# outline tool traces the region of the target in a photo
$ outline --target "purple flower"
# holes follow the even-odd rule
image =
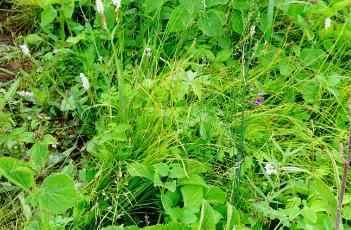
[[[263,104],[264,100],[264,98],[262,97],[260,97],[256,99],[253,101],[253,103],[255,106],[259,106],[259,105]]]

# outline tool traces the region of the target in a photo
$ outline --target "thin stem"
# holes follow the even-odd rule
[[[337,211],[336,216],[335,229],[338,230],[340,229],[341,218],[342,212],[342,208],[343,200],[345,192],[347,180],[348,173],[350,165],[351,151],[351,120],[350,118],[349,125],[349,130],[348,145],[346,159],[344,162],[343,167],[343,173],[341,187],[339,192],[338,199]],[[349,116],[351,113],[351,96],[349,99]]]

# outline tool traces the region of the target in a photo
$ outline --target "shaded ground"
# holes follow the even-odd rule
[[[17,16],[13,18],[20,18],[21,13],[10,4],[5,2],[4,0],[0,0],[0,83],[5,83],[15,78],[16,75],[19,70],[22,69],[29,71],[31,67],[31,63],[27,61],[22,60],[21,56],[21,52],[17,44],[16,46],[15,37],[16,35],[25,33],[23,26],[23,21],[19,20],[13,20],[12,16],[15,15]]]
[[[21,55],[20,51],[15,45],[13,37],[11,33],[2,33],[4,34],[0,34],[0,81],[1,83],[5,83],[15,78],[17,72],[21,69],[23,69],[27,71],[31,69],[31,63],[27,61],[22,61],[21,59]]]

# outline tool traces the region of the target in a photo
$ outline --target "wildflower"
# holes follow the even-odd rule
[[[1,88],[0,91],[0,93],[4,93],[5,95],[6,91],[6,90]]]
[[[88,90],[90,86],[88,78],[86,77],[84,73],[80,73],[80,77],[82,82],[82,85],[85,90]]]
[[[121,7],[121,0],[112,0],[112,2],[115,6],[116,7],[116,11],[118,11]]]
[[[259,105],[263,104],[264,100],[264,97],[260,97],[256,99],[253,101],[253,103],[255,106],[259,106]]]
[[[277,170],[276,170],[275,166],[269,163],[268,162],[265,166],[266,173],[269,175],[273,174],[277,174]]]
[[[96,0],[96,6],[98,13],[103,14],[104,12],[104,6],[102,2],[102,0]]]
[[[57,145],[55,144],[51,144],[51,147],[55,149],[57,148]]]
[[[31,92],[27,91],[18,91],[17,94],[23,97],[29,98],[33,98],[34,96],[35,95]]]
[[[151,49],[152,48],[148,47],[146,48],[145,49],[145,55],[147,56],[151,56]]]
[[[331,25],[332,21],[329,17],[327,18],[326,18],[324,23],[325,29],[325,30],[329,30],[328,29]]]
[[[39,113],[38,112],[37,117],[39,120],[43,120],[47,118],[46,114],[44,113]]]
[[[20,47],[22,51],[25,56],[30,56],[30,52],[27,44],[22,44],[24,45],[20,45]]]
[[[254,25],[252,25],[250,29],[249,35],[250,34],[252,37],[254,35],[256,31],[255,32],[256,26]]]

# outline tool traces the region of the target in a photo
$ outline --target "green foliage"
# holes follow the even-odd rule
[[[74,181],[68,176],[64,174],[53,174],[46,178],[43,182],[38,191],[38,200],[41,207],[45,210],[52,213],[56,214],[60,214],[65,212],[69,208],[74,206],[78,198],[78,194],[75,188]]]
[[[153,0],[121,1],[121,7],[115,7],[116,1],[103,0],[104,12],[97,12],[96,1],[78,0],[29,1],[17,0],[5,4],[4,12],[24,12],[12,19],[19,25],[24,16],[37,27],[26,35],[16,37],[14,45],[0,45],[0,225],[28,229],[221,229],[333,229],[335,219],[336,201],[344,158],[340,152],[341,144],[346,143],[349,116],[347,107],[350,81],[350,1],[299,1],[193,0],[157,1]],[[346,189],[343,216],[344,229],[349,229],[351,192]],[[24,44],[28,46],[31,55],[25,55],[22,50]],[[11,72],[15,64],[22,66],[19,71]],[[1,78],[10,72],[10,81]],[[0,43],[3,29],[0,25]]]
[[[33,187],[35,183],[34,180],[34,175],[33,171],[29,168],[21,161],[13,158],[7,157],[2,157],[4,158],[0,158],[0,171],[1,175],[5,177],[11,182],[23,189],[29,189]]]

